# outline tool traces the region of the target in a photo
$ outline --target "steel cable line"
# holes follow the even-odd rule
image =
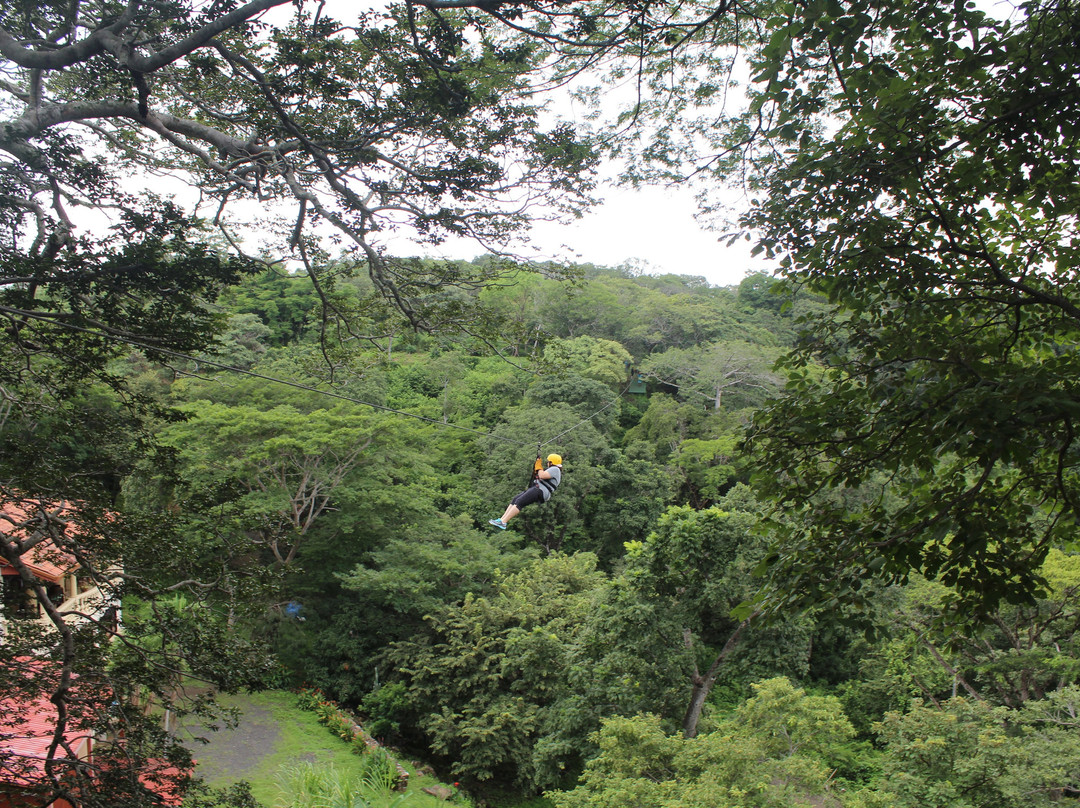
[[[598,415],[619,401],[622,396],[629,389],[630,383],[610,402],[600,409],[577,424],[562,432],[547,441],[539,442],[537,446],[538,450],[544,446],[553,442],[564,435],[584,424],[590,421]]]
[[[393,413],[435,425],[452,428],[522,446],[531,446],[531,443],[525,443],[467,427],[376,404],[335,392],[288,380],[270,376],[249,370],[203,358],[199,358],[173,350],[147,344],[131,338],[59,321],[19,310],[20,315],[98,337],[119,342],[167,356],[241,374],[271,382],[373,408],[373,409]],[[12,312],[13,310],[0,306],[0,312]]]
[[[532,446],[531,442],[526,443],[486,432],[373,403],[331,391],[267,375],[203,358],[199,358],[169,349],[146,344],[135,339],[56,320],[29,312],[15,310],[0,306],[0,312],[14,314],[104,339],[116,341],[159,354],[249,376],[255,378],[334,398],[381,411],[393,413],[434,425],[456,429],[518,446]],[[587,422],[615,404],[628,389],[628,385],[622,392],[602,408],[573,426],[546,441],[538,442],[538,450]]]

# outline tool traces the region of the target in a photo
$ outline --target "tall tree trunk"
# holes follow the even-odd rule
[[[692,738],[696,736],[698,724],[704,704],[716,680],[719,671],[727,657],[731,654],[751,622],[760,613],[755,611],[752,615],[741,622],[731,634],[705,674],[701,675],[696,666],[692,675],[692,685],[690,702],[682,722],[682,730],[685,738]],[[688,647],[692,646],[692,637],[687,629],[683,634]]]
[[[943,657],[934,644],[923,636],[920,636],[920,640],[939,664],[954,678],[954,682],[958,682],[971,697],[980,702],[985,701],[978,691],[972,686],[956,667],[952,665]]]

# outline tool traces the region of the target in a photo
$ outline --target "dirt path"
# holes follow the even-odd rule
[[[198,775],[209,782],[236,781],[253,779],[259,767],[266,758],[276,752],[282,736],[278,719],[268,707],[257,704],[241,696],[234,696],[227,701],[241,711],[239,723],[235,728],[226,728],[219,724],[216,733],[200,729],[196,734],[206,738],[208,743],[204,744],[194,740],[188,741],[192,734],[181,731],[180,736],[192,751],[198,763]]]
[[[356,754],[350,744],[344,742],[319,722],[316,714],[297,708],[295,694],[276,691],[248,694],[221,695],[221,705],[239,710],[239,721],[234,728],[221,728],[215,732],[204,729],[192,718],[190,732],[181,727],[174,729],[178,738],[188,746],[197,762],[195,774],[212,787],[228,787],[240,781],[247,781],[256,800],[263,806],[274,806],[280,804],[282,786],[279,778],[300,763],[313,763],[346,772],[363,772],[366,756]],[[412,772],[401,769],[408,781],[410,804],[422,808],[438,808],[446,803],[438,796],[445,787],[429,772]],[[194,740],[191,735],[203,736],[208,742],[204,744]]]

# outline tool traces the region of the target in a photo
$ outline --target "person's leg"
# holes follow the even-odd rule
[[[543,499],[543,493],[538,487],[533,486],[513,498],[500,519],[496,520],[490,520],[492,524],[504,528],[509,520],[513,518],[519,514],[521,509],[528,505]]]

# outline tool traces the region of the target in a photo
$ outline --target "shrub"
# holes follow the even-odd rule
[[[326,701],[320,690],[316,689],[303,688],[297,692],[297,702],[300,709],[311,711],[315,711],[320,703],[325,703]]]
[[[368,731],[373,737],[391,739],[398,737],[401,730],[403,716],[408,715],[410,707],[406,686],[401,683],[396,682],[383,685],[366,696],[362,703],[363,714],[366,716],[365,725]]]
[[[367,756],[359,771],[341,771],[332,766],[321,766],[308,762],[282,767],[278,774],[279,797],[275,804],[280,808],[324,808],[329,805],[338,808],[390,808],[402,804],[407,795],[395,793],[396,773],[394,764],[384,752]]]

